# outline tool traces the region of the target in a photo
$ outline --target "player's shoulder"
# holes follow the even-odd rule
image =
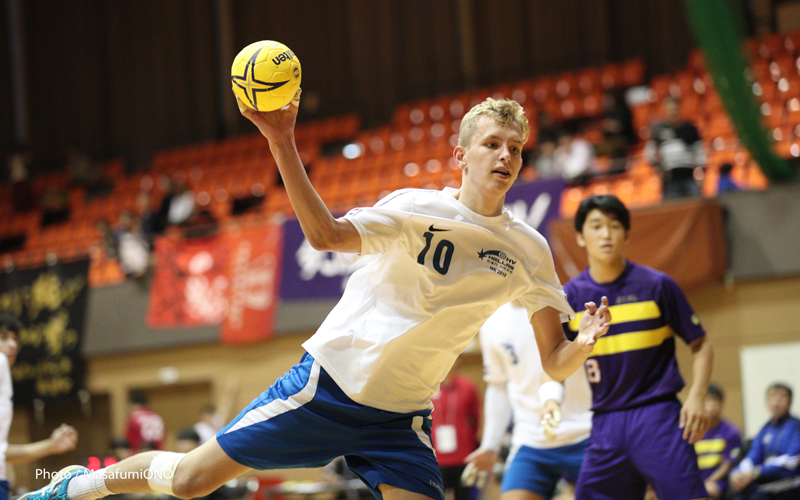
[[[376,208],[388,208],[399,209],[409,207],[407,208],[413,207],[413,203],[419,194],[418,192],[423,190],[411,188],[406,188],[397,190],[390,193],[377,202],[374,206]]]
[[[628,280],[637,282],[638,283],[647,282],[656,286],[665,284],[671,286],[677,286],[676,282],[671,276],[664,272],[649,266],[628,261],[629,262],[630,270],[628,273]]]

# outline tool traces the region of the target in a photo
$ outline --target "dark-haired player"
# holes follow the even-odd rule
[[[8,435],[13,415],[13,405],[12,401],[13,391],[10,368],[15,362],[18,349],[17,339],[23,326],[17,319],[6,314],[0,314],[0,500],[8,500],[10,486],[6,474],[6,463],[21,463],[37,460],[48,455],[59,454],[74,449],[77,442],[78,433],[73,427],[63,424],[53,431],[49,438],[41,441],[25,444],[8,444]]]
[[[625,260],[624,251],[630,227],[630,213],[619,199],[610,195],[589,197],[580,204],[575,220],[578,244],[588,251],[589,268],[564,285],[568,300],[579,316],[564,327],[568,337],[573,338],[587,297],[607,296],[613,320],[607,335],[600,339],[585,364],[593,395],[592,431],[577,486],[576,497],[583,500],[640,500],[644,496],[647,483],[651,484],[660,499],[681,500],[707,498],[693,446],[703,435],[707,427],[704,403],[712,366],[712,350],[698,319],[683,293],[673,279],[662,272]],[[675,395],[685,386],[675,359],[676,335],[689,345],[693,353],[693,383],[685,403],[681,404]]]
[[[726,491],[728,474],[742,447],[742,442],[740,434],[736,427],[730,422],[721,417],[724,403],[724,393],[720,387],[715,384],[710,384],[708,390],[705,406],[709,421],[709,427],[704,437],[699,441],[695,443],[695,450],[698,456],[698,464],[708,492],[712,498],[721,498]]]

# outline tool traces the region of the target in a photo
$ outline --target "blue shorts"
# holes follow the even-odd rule
[[[300,362],[251,403],[231,422],[217,434],[217,440],[224,451],[236,462],[258,470],[289,468],[322,467],[340,455],[345,457],[348,467],[358,475],[378,498],[382,498],[377,486],[385,484],[425,495],[438,500],[444,499],[441,475],[431,442],[431,411],[427,410],[410,413],[398,413],[381,410],[356,403],[345,394],[312,356],[306,352]]]
[[[578,478],[588,440],[571,445],[548,449],[539,449],[526,446],[520,447],[513,456],[509,466],[504,473],[501,488],[501,493],[517,489],[527,490],[547,499],[553,495],[558,480],[565,474],[574,482]]]
[[[0,480],[0,500],[9,500],[10,484],[8,480]]]
[[[629,409],[605,412],[595,412],[592,421],[592,430],[576,492],[576,498],[583,500],[641,500],[644,496],[647,484],[652,485],[658,497],[665,500],[691,500],[709,498],[700,474],[695,448],[682,438],[682,431],[679,427],[679,417],[681,406],[676,398]]]

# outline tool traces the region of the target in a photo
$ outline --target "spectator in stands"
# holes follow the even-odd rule
[[[193,213],[195,204],[194,194],[182,179],[175,177],[172,182],[173,190],[173,194],[169,204],[169,208],[167,214],[168,223],[174,225],[178,225],[188,220]]]
[[[201,445],[200,435],[191,427],[186,427],[179,430],[176,437],[177,437],[175,451],[181,453],[187,453]]]
[[[77,145],[73,145],[68,148],[65,169],[70,174],[71,180],[74,185],[86,186],[86,200],[108,195],[112,189],[112,185],[95,162],[81,149]]]
[[[736,192],[742,189],[735,183],[731,177],[731,172],[733,168],[732,164],[726,163],[720,166],[720,172],[717,187],[718,194],[721,194],[729,192]]]
[[[540,179],[559,178],[561,175],[557,169],[554,156],[559,134],[559,128],[555,125],[551,116],[545,110],[540,110],[537,115],[537,123],[538,127],[535,157],[534,163]]]
[[[437,416],[433,419],[432,426],[433,445],[442,475],[444,490],[453,492],[455,500],[469,500],[470,488],[461,485],[461,476],[464,470],[466,457],[478,447],[479,399],[476,386],[468,379],[458,374],[456,370],[459,364],[458,359],[440,385],[440,391],[431,398],[436,410]]]
[[[705,151],[696,127],[691,123],[682,119],[679,113],[679,103],[675,98],[669,97],[665,99],[664,105],[667,121],[653,125],[650,139],[645,146],[645,155],[648,161],[661,169],[663,180],[663,193],[664,199],[674,199],[684,197],[700,196],[701,189],[694,177],[694,169],[705,165]]]
[[[118,245],[117,252],[121,266],[127,275],[139,278],[143,276],[148,271],[150,260],[150,250],[149,245],[145,237],[142,233],[139,219],[127,211],[122,211],[119,218],[118,227],[116,232]]]
[[[603,135],[603,141],[597,145],[597,155],[602,156],[609,156],[614,159],[627,158],[629,146],[636,142],[633,129],[632,115],[622,95],[616,92],[606,92],[603,96],[603,116],[600,125]]]
[[[131,445],[128,440],[124,438],[119,437],[113,439],[110,444],[111,452],[118,462],[119,461],[124,460],[132,455]]]
[[[12,207],[15,212],[27,212],[36,208],[36,200],[33,191],[33,187],[29,178],[28,167],[30,160],[30,156],[25,148],[18,147],[16,151],[9,156],[8,160],[9,180],[12,186]]]
[[[772,419],[765,424],[754,440],[746,456],[730,475],[730,482],[737,494],[736,499],[762,500],[784,498],[796,498],[800,490],[800,421],[790,414],[792,399],[792,388],[782,383],[774,383],[767,389],[766,402]]]
[[[576,135],[563,131],[559,137],[558,145],[554,153],[556,168],[562,177],[569,182],[575,184],[580,184],[584,183],[592,171],[595,160],[594,148],[591,142]]]
[[[99,219],[96,224],[96,229],[100,238],[100,246],[108,259],[117,259],[118,257],[117,253],[118,243],[115,232],[113,231],[109,223],[106,219]]]
[[[149,247],[152,248],[153,239],[155,235],[164,229],[159,230],[160,224],[158,220],[158,213],[151,209],[151,195],[149,191],[143,189],[136,195],[136,209],[140,222],[141,232]]]
[[[704,437],[695,444],[695,450],[698,456],[698,464],[706,489],[711,497],[715,499],[721,499],[727,488],[727,478],[733,464],[741,451],[742,443],[740,433],[733,424],[721,417],[724,404],[724,393],[720,387],[713,383],[709,385],[705,403],[706,412],[709,417],[709,428]]]
[[[131,410],[129,416],[126,432],[126,438],[130,444],[131,450],[133,454],[139,453],[142,449],[144,443],[152,443],[155,449],[159,450],[163,449],[163,443],[165,432],[165,428],[163,418],[147,406],[148,400],[146,394],[142,391],[133,391],[130,395]]]

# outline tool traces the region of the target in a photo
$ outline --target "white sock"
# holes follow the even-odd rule
[[[105,484],[106,468],[104,468],[87,474],[78,476],[71,479],[67,486],[67,495],[70,500],[94,500],[113,494]]]

